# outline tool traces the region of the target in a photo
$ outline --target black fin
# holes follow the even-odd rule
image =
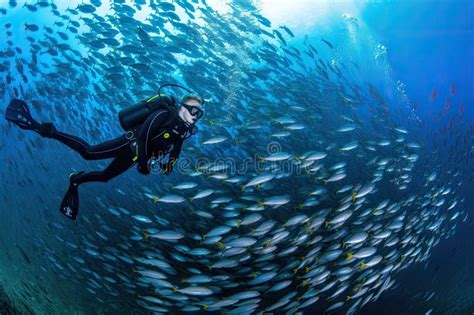
[[[5,119],[19,126],[21,129],[34,130],[38,129],[39,123],[34,120],[31,115],[29,109],[27,105],[24,101],[17,99],[13,99],[8,106],[5,113]]]
[[[79,210],[79,205],[78,186],[72,185],[71,184],[63,199],[61,203],[60,210],[60,212],[70,219],[75,220]]]

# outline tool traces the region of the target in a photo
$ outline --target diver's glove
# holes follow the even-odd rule
[[[174,161],[169,161],[166,163],[161,163],[160,161],[160,166],[163,171],[164,174],[167,175],[171,174],[171,173],[173,169]]]
[[[150,171],[147,164],[144,165],[138,164],[137,167],[138,172],[142,174],[146,175],[150,174]]]

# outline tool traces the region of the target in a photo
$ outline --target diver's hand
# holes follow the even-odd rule
[[[171,174],[173,166],[173,163],[170,162],[166,163],[161,163],[160,161],[160,166],[163,171],[164,174],[167,175]]]
[[[143,165],[138,164],[137,167],[138,172],[142,174],[146,175],[150,174],[150,171],[147,164]]]

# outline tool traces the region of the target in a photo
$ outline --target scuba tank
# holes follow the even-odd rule
[[[178,114],[177,102],[178,103],[176,98],[172,96],[160,93],[162,88],[168,86],[173,86],[181,88],[192,94],[192,91],[178,84],[164,84],[159,87],[158,94],[145,101],[142,101],[136,104],[121,110],[119,113],[119,118],[120,124],[125,131],[129,131],[134,129],[145,122],[148,116],[160,108],[168,108],[171,116],[169,121],[173,121]]]
[[[128,131],[133,129],[144,123],[148,116],[157,110],[161,108],[165,107],[169,108],[169,111],[177,114],[176,100],[171,96],[163,94],[159,94],[147,99],[149,100],[142,101],[136,104],[123,109],[119,113],[119,118],[120,124],[125,131]]]

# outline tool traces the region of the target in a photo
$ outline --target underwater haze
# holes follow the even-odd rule
[[[0,76],[1,118],[0,255],[0,314],[474,314],[474,242],[472,211],[474,140],[474,42],[473,1],[343,0],[330,1],[106,0],[63,1],[43,0],[0,0]],[[179,99],[190,91],[204,100],[204,115],[193,124],[186,123],[187,133],[179,157],[169,170],[154,166],[172,156],[155,156],[144,162],[121,118],[134,105],[162,99],[161,92]],[[126,139],[127,156],[92,160],[82,151],[50,135],[58,132],[87,148],[114,139]],[[98,178],[124,158],[128,164],[118,175],[73,186],[81,172]],[[177,130],[163,124],[157,137],[173,138]],[[193,112],[184,105],[176,109],[181,123]],[[70,210],[79,209],[76,219],[71,221]]]

